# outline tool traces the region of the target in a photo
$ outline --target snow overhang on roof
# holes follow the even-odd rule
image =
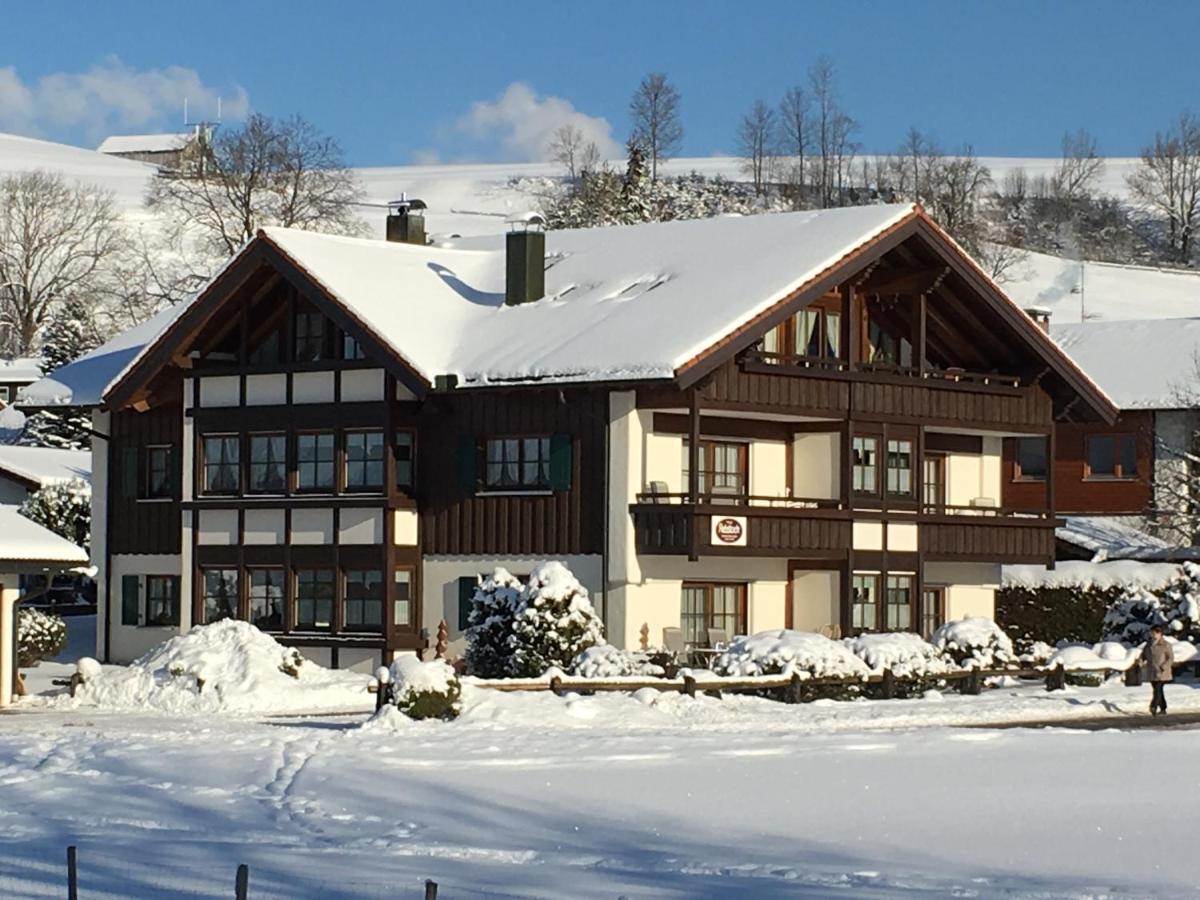
[[[14,445],[0,445],[0,476],[7,475],[31,485],[42,486],[79,479],[91,483],[92,458],[90,451]]]
[[[24,569],[32,567],[63,568],[87,565],[89,555],[81,548],[39,524],[21,515],[17,506],[0,503],[0,571],[13,566]]]

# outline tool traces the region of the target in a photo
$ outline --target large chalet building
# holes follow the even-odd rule
[[[901,205],[543,233],[535,219],[515,222],[507,235],[427,245],[417,206],[394,210],[385,242],[265,228],[193,299],[55,374],[64,401],[95,406],[94,561],[100,569],[98,654],[111,661],[128,661],[171,634],[230,615],[248,620],[327,665],[368,668],[398,652],[430,647],[442,620],[458,642],[476,577],[500,565],[521,576],[543,559],[560,559],[588,586],[617,646],[658,646],[667,627],[702,645],[711,627],[732,634],[787,627],[836,635],[888,630],[929,632],[944,619],[991,613],[1001,563],[1052,563],[1057,520],[1053,487],[1018,511],[1004,507],[1004,440],[1039,435],[1053,448],[1056,423],[1113,423],[1118,412],[1100,389],[917,207]]]

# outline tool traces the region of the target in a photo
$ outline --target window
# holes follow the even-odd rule
[[[334,490],[335,454],[335,440],[333,432],[297,434],[297,489],[301,491],[330,491]]]
[[[926,509],[935,510],[943,509],[945,505],[945,456],[941,454],[927,454],[923,463],[923,499]]]
[[[816,357],[822,356],[821,315],[820,310],[810,309],[804,309],[795,315],[796,331],[796,349],[797,355]]]
[[[344,592],[344,629],[349,630],[380,631],[383,626],[383,614],[384,590],[381,571],[351,569],[345,571]]]
[[[280,568],[254,568],[249,570],[249,620],[258,628],[265,631],[282,631],[284,627],[283,608],[286,589],[284,570]]]
[[[145,497],[151,499],[171,498],[174,494],[173,485],[173,446],[148,446],[146,450],[146,482]]]
[[[772,355],[765,361],[773,363],[779,362],[775,357],[786,354],[785,346],[786,334],[785,325],[780,325],[773,328],[764,335],[762,343],[762,348],[764,353]]]
[[[944,611],[945,589],[941,587],[926,587],[923,592],[921,619],[921,634],[927,640],[931,639],[933,634],[944,622]]]
[[[868,323],[868,335],[869,349],[868,362],[890,365],[899,365],[901,361],[901,355],[897,339],[872,318]]]
[[[284,493],[286,481],[286,440],[284,434],[254,434],[249,436],[250,452],[248,479],[248,490],[259,493]]]
[[[888,439],[887,444],[887,492],[892,495],[911,497],[914,489],[912,480],[913,446],[911,440],[898,440]]]
[[[912,626],[912,612],[914,585],[914,575],[893,575],[889,574],[886,579],[885,616],[884,628],[888,631],[909,631]]]
[[[299,362],[314,362],[326,358],[326,319],[320,312],[301,311],[296,313],[294,323],[294,338],[295,360]]]
[[[206,568],[202,570],[203,606],[203,622],[210,623],[223,619],[237,617],[239,601],[238,570],[230,568]]]
[[[841,317],[840,313],[835,311],[826,311],[825,318],[826,340],[825,338],[826,357],[832,359],[840,358]]]
[[[10,391],[9,386],[5,385],[0,385],[0,402],[8,403],[10,397]]]
[[[347,333],[343,333],[342,338],[342,358],[346,360],[358,360],[365,359],[366,355],[362,347],[355,337]]]
[[[238,435],[205,435],[203,439],[203,485],[206,493],[236,494],[240,487],[240,441]]]
[[[329,569],[297,569],[296,574],[296,619],[295,624],[298,629],[315,630],[330,630],[332,625],[335,589],[334,571]]]
[[[705,646],[709,645],[708,628],[721,629],[729,638],[746,632],[746,585],[735,583],[683,583],[680,623],[685,643]]]
[[[699,470],[699,492],[703,495],[718,495],[735,496],[747,494],[748,481],[748,444],[725,441],[701,440],[698,451]],[[690,440],[685,437],[682,444],[683,460],[683,483],[686,489],[690,483]]]
[[[408,431],[397,431],[394,446],[395,484],[400,491],[411,492],[414,485],[414,467],[415,461],[413,433]]]
[[[854,631],[871,631],[877,628],[878,614],[879,575],[870,573],[854,573],[852,577],[851,626]]]
[[[413,622],[412,587],[413,574],[411,569],[397,567],[394,571],[393,617],[393,627],[398,628],[412,627]],[[461,587],[462,579],[460,579],[460,596],[459,629],[466,628],[462,618]],[[471,578],[472,586],[477,579]]]
[[[1135,436],[1130,434],[1118,435],[1092,435],[1086,439],[1087,477],[1091,478],[1131,480],[1137,478],[1137,453]]]
[[[1016,478],[1023,480],[1045,480],[1048,472],[1047,447],[1047,440],[1042,437],[1016,438]]]
[[[550,478],[550,439],[547,435],[534,437],[487,439],[485,450],[485,486],[490,489],[549,489],[551,485]]]
[[[248,362],[253,365],[275,364],[281,362],[281,348],[282,344],[280,331],[278,327],[266,334],[257,345],[252,348],[248,355]]]
[[[877,494],[877,458],[878,438],[858,435],[852,438],[852,488],[855,493]]]
[[[148,575],[145,580],[146,588],[146,602],[145,625],[150,626],[176,626],[180,625],[179,576]]]
[[[345,433],[346,469],[345,487],[350,490],[378,490],[383,488],[384,456],[384,444],[383,433],[379,431],[358,431]]]

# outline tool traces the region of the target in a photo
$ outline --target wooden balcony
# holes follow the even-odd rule
[[[1054,558],[1056,520],[1047,515],[989,507],[935,506],[915,512],[889,514],[876,510],[853,510],[841,501],[774,497],[702,495],[694,505],[684,494],[642,493],[629,509],[633,520],[637,553],[647,555],[843,558],[852,545],[853,521],[885,520],[919,525],[920,553],[928,560],[1045,564]],[[726,543],[715,536],[716,521],[732,518],[738,528],[744,520],[744,532]]]

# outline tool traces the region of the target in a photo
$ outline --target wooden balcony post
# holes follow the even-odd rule
[[[689,399],[689,471],[688,500],[691,507],[690,517],[691,521],[688,557],[690,561],[698,561],[698,537],[699,523],[695,508],[699,501],[700,487],[700,428],[699,387],[692,387]]]
[[[917,355],[917,366],[920,377],[924,378],[926,374],[927,326],[927,298],[925,294],[919,294],[917,300],[917,308],[915,318],[916,333],[913,340],[914,350]]]
[[[1048,521],[1052,523],[1056,515],[1055,477],[1056,473],[1055,459],[1056,455],[1056,440],[1057,426],[1052,426],[1047,436],[1047,465],[1045,495]],[[1048,565],[1053,569],[1054,563],[1053,554]]]
[[[853,285],[847,283],[841,287],[842,301],[842,318],[841,323],[842,341],[847,370],[853,370],[856,366],[859,354],[859,324],[856,314]]]

